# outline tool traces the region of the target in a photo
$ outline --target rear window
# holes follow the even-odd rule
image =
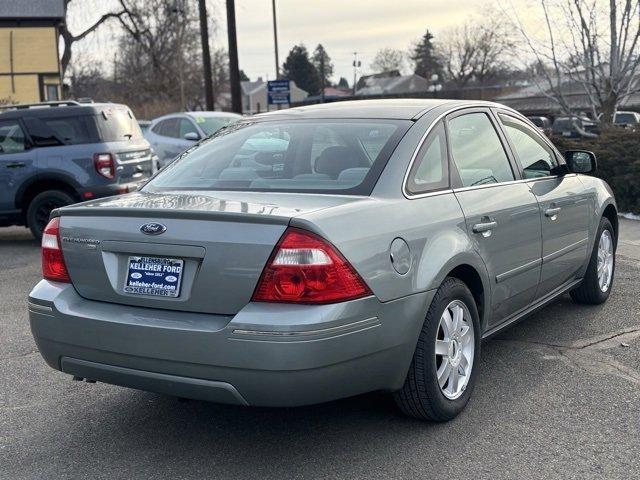
[[[160,173],[146,186],[144,190],[200,189],[223,190],[314,192],[356,194],[369,194],[401,137],[411,125],[411,121],[369,120],[298,120],[285,122],[275,122],[240,123],[227,128],[190,149]]]
[[[232,123],[240,119],[238,117],[230,116],[219,116],[213,117],[197,116],[193,116],[195,121],[207,136],[211,135],[215,133],[223,127]]]
[[[139,125],[132,113],[128,109],[120,108],[105,108],[100,114],[95,116],[100,139],[104,142],[108,142],[132,140],[137,140],[142,138],[142,133]]]
[[[635,115],[631,113],[617,113],[615,116],[615,123],[618,124],[632,124],[637,123],[637,121]]]

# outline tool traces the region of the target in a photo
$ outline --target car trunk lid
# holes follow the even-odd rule
[[[235,314],[249,302],[262,271],[271,253],[293,216],[354,201],[357,197],[324,195],[239,193],[233,192],[171,192],[159,193],[137,192],[132,194],[89,202],[59,210],[62,249],[71,280],[80,295],[89,299],[146,307],[221,314]],[[179,278],[180,288],[177,296],[159,296],[147,294],[149,290],[131,289],[131,275],[141,262],[161,262],[159,269],[169,269],[181,266]],[[150,232],[144,233],[141,228],[149,225]]]

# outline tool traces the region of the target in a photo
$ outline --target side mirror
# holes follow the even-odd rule
[[[575,150],[569,150],[564,154],[569,170],[574,173],[585,174],[591,174],[595,172],[597,168],[597,162],[595,154],[589,151]]]
[[[184,139],[190,141],[196,141],[200,140],[200,136],[195,132],[188,132],[184,135]]]

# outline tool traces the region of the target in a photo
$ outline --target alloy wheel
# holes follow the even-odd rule
[[[459,398],[465,390],[470,379],[473,365],[475,346],[475,336],[472,319],[468,308],[461,300],[454,300],[448,304],[441,316],[435,341],[436,371],[439,386],[444,396],[452,401]]]
[[[606,292],[609,288],[612,280],[614,260],[613,245],[612,237],[610,231],[605,229],[602,233],[599,242],[597,256],[597,269],[598,285],[602,292]]]

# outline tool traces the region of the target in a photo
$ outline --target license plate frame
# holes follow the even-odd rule
[[[142,255],[133,255],[128,257],[127,262],[127,270],[123,289],[125,293],[138,296],[147,296],[163,298],[176,298],[180,296],[182,280],[184,269],[184,260],[175,258],[162,257]]]

